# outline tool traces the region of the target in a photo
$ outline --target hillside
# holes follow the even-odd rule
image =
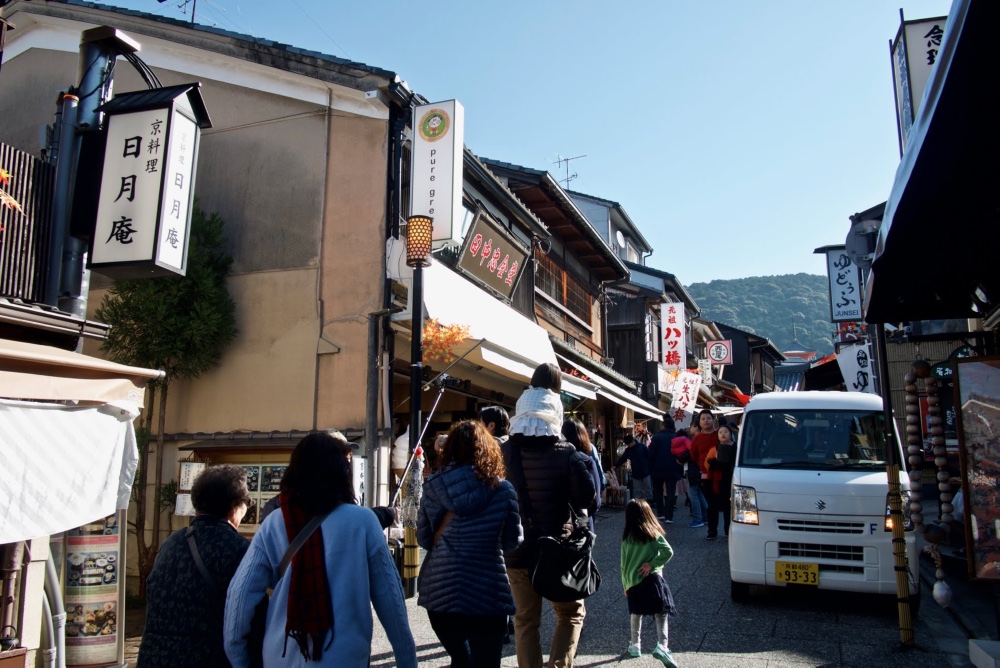
[[[816,350],[822,355],[833,352],[832,334],[834,327],[830,320],[827,276],[800,273],[790,275],[755,277],[727,280],[716,280],[706,283],[694,283],[686,287],[701,309],[703,319],[711,320],[734,326],[770,339],[779,350],[801,349]]]

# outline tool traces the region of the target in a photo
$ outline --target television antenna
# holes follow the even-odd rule
[[[582,158],[587,157],[585,154],[572,157],[567,157],[565,158],[557,154],[557,160],[553,164],[562,167],[564,162],[566,175],[564,179],[558,181],[568,187],[570,181],[578,177],[578,173],[569,174],[569,165],[570,161]]]

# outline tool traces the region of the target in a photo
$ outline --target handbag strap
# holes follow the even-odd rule
[[[216,580],[208,569],[201,556],[195,539],[193,526],[188,526],[185,532],[186,541],[188,545],[195,564],[202,577],[211,589],[217,594],[221,591]]]
[[[291,560],[326,518],[330,513],[328,512],[321,515],[317,515],[310,519],[310,520],[296,536],[285,552],[278,567],[277,574],[277,580],[280,580],[290,564]]]

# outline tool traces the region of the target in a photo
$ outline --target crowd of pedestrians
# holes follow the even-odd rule
[[[147,616],[138,659],[139,668],[170,666],[368,666],[375,611],[390,640],[398,667],[418,665],[398,571],[383,532],[396,519],[392,509],[358,506],[352,481],[352,444],[335,431],[307,435],[294,449],[280,487],[251,542],[236,532],[251,502],[242,466],[211,465],[197,478],[191,495],[196,514],[191,526],[167,538],[147,581]],[[585,600],[546,600],[531,583],[542,537],[562,539],[593,525],[607,481],[585,424],[563,415],[560,369],[545,363],[536,370],[512,417],[500,406],[483,407],[476,420],[460,420],[434,446],[433,470],[425,478],[416,531],[417,542],[426,552],[419,574],[418,601],[454,667],[499,667],[504,643],[513,637],[519,667],[572,667],[586,614]],[[663,527],[674,522],[681,493],[692,511],[690,527],[707,527],[709,540],[717,538],[720,513],[725,535],[729,528],[729,492],[735,460],[734,427],[703,411],[690,430],[679,429],[668,416],[652,437],[642,427],[627,435],[611,472],[630,472],[633,497],[627,504],[621,546],[621,578],[631,621],[627,655],[640,656],[643,615],[654,618],[656,642],[650,654],[666,666],[677,668],[668,644],[668,617],[677,610],[662,570],[673,554]],[[552,638],[542,640],[541,621],[544,606],[552,607],[556,622]]]

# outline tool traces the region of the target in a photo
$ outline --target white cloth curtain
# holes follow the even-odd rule
[[[55,404],[0,400],[0,544],[26,540],[68,530],[109,515],[118,509],[127,509],[138,458],[133,419],[138,415],[138,406],[130,404],[77,407]]]

